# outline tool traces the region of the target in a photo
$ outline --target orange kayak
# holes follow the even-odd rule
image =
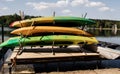
[[[52,34],[52,35],[55,34],[60,34],[65,35],[63,34],[67,35],[65,34],[70,35],[79,35],[84,36],[93,37],[93,35],[83,30],[75,28],[68,27],[64,27],[50,26],[31,26],[29,27],[23,27],[12,31],[11,34],[21,35],[28,36],[40,35],[49,34],[47,35]]]

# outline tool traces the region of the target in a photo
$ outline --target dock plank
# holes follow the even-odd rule
[[[52,58],[57,57],[55,58],[62,57],[70,57],[83,56],[99,56],[99,54],[97,53],[92,53],[94,52],[89,53],[85,52],[64,52],[66,51],[62,52],[55,52],[54,51],[55,55],[52,54],[52,52],[34,52],[35,51],[37,50],[35,49],[32,50],[33,52],[24,52],[20,55],[17,56],[17,58],[22,58],[20,59],[29,58],[27,59],[34,58]],[[16,49],[15,49],[12,54],[11,57],[12,60],[16,55],[18,50]],[[28,50],[29,50],[29,49],[28,48]],[[38,48],[38,50],[39,50],[39,49]]]
[[[56,57],[54,58],[63,57],[70,57],[75,56],[73,57],[78,56],[98,56],[100,54],[94,53],[57,53],[54,55],[51,53],[22,53],[22,54],[17,56],[17,58],[23,59],[26,58],[30,59],[31,57],[31,59],[34,58],[53,58]],[[11,59],[15,57],[16,53],[12,54],[12,55]]]

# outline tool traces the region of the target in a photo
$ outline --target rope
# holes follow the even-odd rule
[[[19,21],[20,25],[21,28],[23,26],[21,22],[22,21]]]
[[[30,32],[30,29],[29,29],[26,34],[25,39]],[[34,20],[33,20],[30,27],[32,27],[34,23]],[[34,26],[33,30],[35,28]]]
[[[17,57],[18,53],[20,52],[21,48],[24,49],[21,47],[23,47],[22,43],[24,43],[25,39],[22,41],[21,42],[22,38],[27,38],[27,35],[25,37],[23,37],[19,38],[19,46],[20,44],[19,50],[15,57]],[[27,32],[27,34],[28,34],[30,31],[29,29]],[[31,27],[34,23],[34,20],[31,25]],[[20,24],[22,23],[20,22],[19,20]],[[21,35],[22,35],[22,34],[21,33]]]
[[[22,43],[24,43],[24,41],[22,42],[20,41],[21,39],[20,37],[19,41],[20,46],[22,46]],[[30,33],[30,29],[29,31],[28,29],[27,34],[29,33]],[[31,27],[34,23],[34,20],[31,25]],[[27,38],[27,35],[25,37],[23,36],[25,38]],[[22,35],[22,34],[21,33],[21,35]]]
[[[16,65],[16,60],[17,56],[19,53],[22,47],[23,50],[23,46],[22,43],[24,43],[25,39],[22,41],[20,40],[24,37],[22,37],[17,40],[19,40],[19,44],[20,46],[18,51],[13,60],[13,62],[12,66]],[[19,22],[22,28],[22,24],[19,20]],[[29,29],[27,32],[27,35],[30,31]],[[34,23],[34,20],[31,25],[31,27]],[[26,38],[28,36],[26,35],[24,38]],[[21,35],[22,35],[22,34],[21,33]]]

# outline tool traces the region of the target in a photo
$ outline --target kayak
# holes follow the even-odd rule
[[[14,47],[22,45],[23,46],[33,46],[38,45],[42,46],[53,45],[53,41],[55,46],[64,45],[74,45],[87,44],[85,45],[93,44],[97,44],[98,42],[95,37],[87,37],[81,36],[67,35],[49,35],[47,36],[40,36],[26,37],[22,37],[20,36],[16,37],[12,37],[10,38],[6,41],[0,44],[0,48],[5,47]]]
[[[11,24],[10,27],[20,27],[35,26],[57,26],[72,27],[78,27],[82,25],[82,26],[87,25],[91,25],[96,23],[92,20],[85,18],[76,17],[66,16],[57,16],[55,17],[40,17],[28,19],[23,20],[19,21],[16,21]]]
[[[11,34],[19,35],[28,36],[32,36],[43,35],[47,35],[52,34],[53,35],[58,34],[58,35],[62,34],[69,35],[78,35],[92,37],[93,35],[83,30],[75,28],[65,27],[50,26],[31,26],[29,27],[24,27],[16,29],[11,32]]]

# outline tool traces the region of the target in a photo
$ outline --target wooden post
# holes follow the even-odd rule
[[[53,13],[53,17],[55,17],[55,10]]]
[[[24,15],[24,11],[23,13],[20,9],[19,13],[22,20],[24,20],[25,16]]]
[[[4,25],[2,23],[2,28],[1,26],[2,32],[2,42],[4,42]]]
[[[4,42],[4,28],[3,23],[1,27],[2,33],[2,42]],[[3,64],[4,64],[4,61],[5,61],[4,58],[5,60],[4,56],[2,56],[2,58]],[[3,74],[4,72],[4,67],[5,66],[3,65],[2,71]],[[2,51],[3,53],[5,52],[3,51]],[[3,47],[2,50],[4,49]]]
[[[52,51],[53,55],[55,55],[54,50],[54,42],[53,40],[52,47]],[[53,17],[55,17],[55,10],[53,13]],[[55,25],[55,21],[53,21],[53,25]],[[54,31],[53,34],[54,36]]]
[[[52,49],[52,54],[55,55],[54,48],[54,42],[53,40]]]

